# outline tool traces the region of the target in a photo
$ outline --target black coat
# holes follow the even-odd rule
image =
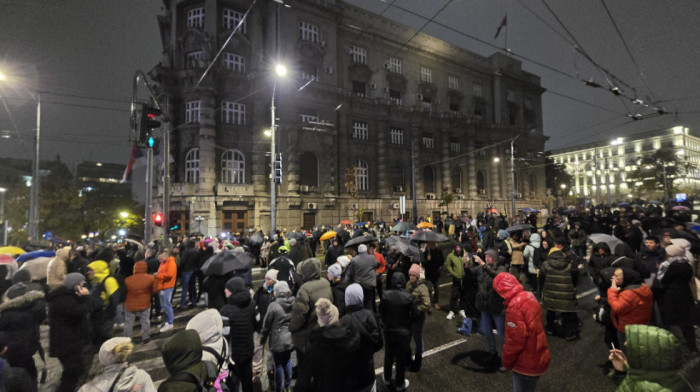
[[[381,332],[374,313],[370,310],[365,308],[362,304],[348,306],[346,309],[346,314],[340,318],[340,324],[358,332],[360,337],[360,346],[358,347],[352,369],[352,375],[350,379],[350,390],[358,391],[368,387],[375,381],[374,358],[374,353],[382,349],[383,341]]]
[[[331,282],[331,288],[333,295],[333,303],[338,309],[340,317],[344,315],[346,311],[345,302],[345,292],[348,286],[348,283],[341,280],[337,282]]]
[[[205,278],[202,284],[202,290],[208,294],[208,308],[220,310],[226,304],[225,289],[225,284],[233,276],[233,272],[222,276],[212,275]]]
[[[49,321],[50,355],[54,357],[59,357],[73,355],[80,353],[83,349],[89,338],[88,315],[91,310],[91,295],[78,296],[73,289],[69,289],[63,286],[60,286],[47,294],[46,298],[49,304]]]
[[[260,332],[265,317],[269,306],[275,299],[273,295],[265,286],[261,286],[255,293],[253,297],[253,301],[255,305],[256,315],[256,332]]]
[[[39,291],[29,291],[22,295],[7,301],[0,305],[0,332],[3,337],[3,341],[7,343],[8,350],[5,356],[12,366],[16,366],[25,359],[30,358],[38,349],[40,345],[40,333],[39,329],[40,323],[46,318],[46,303],[44,299],[44,293]]]
[[[252,358],[254,350],[254,342],[253,337],[256,326],[255,313],[255,305],[252,300],[248,289],[232,293],[227,302],[220,310],[222,316],[229,317],[230,333],[228,337],[231,349],[231,358],[236,362],[240,361],[243,362]]]
[[[193,271],[199,268],[201,256],[199,250],[193,247],[190,247],[188,243],[188,248],[182,255],[180,259],[180,272],[188,272]]]
[[[334,324],[313,330],[310,335],[310,348],[309,353],[311,365],[311,372],[310,391],[327,392],[356,392],[357,390],[351,387],[351,382],[355,372],[356,362],[355,364],[357,350],[360,344],[360,336],[354,329],[345,327],[339,323]]]
[[[478,265],[470,268],[471,272],[477,275],[478,289],[476,294],[475,307],[481,312],[487,312],[491,314],[503,314],[505,307],[503,303],[503,298],[495,292],[492,282],[496,275],[501,272],[506,272],[505,266],[499,266],[496,264],[490,266],[486,265]]]
[[[392,284],[398,289],[388,290],[384,293],[379,306],[379,313],[384,325],[386,334],[395,333],[410,335],[411,326],[414,321],[420,318],[422,314],[418,309],[417,305],[413,298],[413,296],[404,289],[406,280],[402,273],[395,273],[392,277]]]
[[[665,324],[670,325],[692,325],[693,321],[694,300],[689,285],[693,275],[692,268],[688,262],[682,261],[671,262],[661,281],[663,288],[661,302],[660,300],[662,318]]]

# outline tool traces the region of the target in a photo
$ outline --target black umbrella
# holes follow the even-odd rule
[[[507,228],[506,231],[509,233],[526,230],[536,229],[535,227],[529,224],[518,224]]]
[[[354,238],[353,238],[346,243],[344,245],[345,248],[362,244],[370,243],[375,242],[377,241],[376,237],[369,235],[361,235]]]
[[[229,250],[225,250],[211,257],[203,264],[201,268],[205,275],[216,275],[221,276],[234,271],[243,270],[248,270],[252,268],[253,261],[251,256],[245,252]]]
[[[250,243],[254,245],[261,244],[263,243],[263,237],[258,233],[254,233],[249,239]]]
[[[417,229],[416,225],[410,222],[402,222],[398,224],[392,227],[391,226],[391,231],[400,232],[404,232],[408,231],[415,230]]]
[[[304,233],[300,232],[290,232],[292,233],[288,233],[284,236],[289,239],[295,239],[299,240],[300,239],[304,239],[305,237]]]
[[[661,239],[666,232],[670,233],[671,238],[681,238],[685,239],[689,241],[691,245],[691,253],[696,254],[700,253],[700,238],[694,233],[676,229],[672,228],[664,228],[660,229],[652,230],[652,234],[656,235]]]
[[[204,237],[204,234],[200,232],[193,232],[189,234],[188,233],[188,237]]]
[[[421,258],[421,252],[419,247],[412,244],[408,238],[397,236],[390,236],[385,239],[386,244],[390,247],[395,249],[404,255],[413,259]]]
[[[420,232],[415,232],[411,239],[415,241],[424,242],[441,242],[449,240],[449,238],[443,235],[436,232],[430,231],[418,231]]]

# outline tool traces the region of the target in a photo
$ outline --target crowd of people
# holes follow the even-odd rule
[[[610,371],[627,373],[624,384],[632,387],[640,382],[683,386],[676,374],[682,363],[670,360],[666,379],[639,370],[640,337],[658,339],[659,350],[678,356],[680,341],[691,352],[697,352],[693,319],[698,292],[691,241],[677,236],[684,226],[665,230],[645,217],[603,210],[551,216],[539,230],[535,213],[513,223],[498,213],[451,216],[421,226],[445,235],[454,246],[445,253],[436,241],[412,241],[410,233],[402,233],[405,246],[389,240],[391,229],[383,224],[342,225],[330,240],[321,240],[325,228],[301,235],[255,233],[237,241],[196,238],[176,239],[174,246],[128,242],[118,246],[59,248],[46,266],[45,279],[38,279],[25,267],[7,274],[0,311],[0,372],[6,390],[36,391],[40,376],[32,356],[41,350],[39,325],[49,319],[49,355],[58,358],[63,368],[58,391],[123,391],[156,389],[148,373],[127,364],[135,344],[149,344],[153,319],[160,334],[173,330],[174,312],[189,307],[207,307],[189,320],[186,329],[173,334],[162,348],[162,360],[170,376],[160,384],[158,391],[236,390],[251,391],[262,376],[275,391],[376,391],[374,354],[384,348],[382,383],[399,392],[409,387],[405,372],[421,372],[424,351],[423,330],[427,318],[440,308],[440,278],[446,273],[451,281],[446,319],[458,318],[485,337],[491,357],[486,360],[502,372],[511,371],[514,391],[534,391],[539,377],[549,369],[548,335],[570,341],[579,339],[581,330],[576,288],[580,279],[590,277],[599,289],[595,317],[605,330],[605,346],[610,348]],[[266,271],[261,287],[254,287],[250,268],[206,275],[204,263],[221,252],[244,252]],[[105,370],[88,382],[87,370],[96,356]],[[177,284],[182,289],[179,301],[172,299]],[[140,323],[140,338],[133,336],[137,319]]]

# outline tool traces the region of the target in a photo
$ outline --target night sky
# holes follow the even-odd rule
[[[511,53],[522,61],[524,69],[542,77],[542,86],[548,90],[543,96],[544,133],[551,137],[545,148],[552,149],[679,125],[700,128],[700,93],[696,90],[700,75],[700,26],[696,20],[700,12],[700,2],[693,0],[666,2],[651,0],[621,1],[602,1],[450,0],[353,0],[349,3],[366,8],[414,28],[419,28],[447,5],[422,31],[486,56],[504,48],[506,33]],[[50,159],[59,154],[72,170],[82,160],[127,163],[130,148],[128,142],[128,111],[134,70],[150,71],[159,61],[162,48],[156,18],[163,8],[159,0],[90,1],[0,0],[0,71],[21,76],[24,82],[0,89],[12,118],[0,101],[0,132],[11,135],[11,139],[0,139],[0,156],[32,157],[35,104],[22,88],[42,89],[42,159]],[[656,113],[653,109],[635,105],[630,102],[635,97],[667,110],[668,114],[633,122],[626,115]],[[507,30],[494,40],[497,27],[507,12]],[[612,95],[607,78],[623,90],[625,97]],[[584,81],[592,78],[602,88],[585,86]],[[556,17],[545,6],[550,6]]]

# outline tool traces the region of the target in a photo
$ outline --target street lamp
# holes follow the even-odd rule
[[[129,214],[129,213],[125,211],[121,211],[119,214],[121,218],[125,219],[128,218]]]
[[[3,246],[7,246],[7,222],[4,213],[5,194],[7,190],[6,188],[0,187],[0,219],[2,220],[3,226]],[[4,76],[0,73],[0,80],[4,80]]]
[[[273,235],[276,228],[276,196],[275,167],[275,161],[276,155],[275,150],[276,126],[275,103],[275,96],[278,77],[283,77],[286,75],[287,71],[286,67],[282,64],[277,64],[275,67],[275,71],[276,75],[274,81],[271,102],[271,121],[270,136],[271,140],[270,147],[270,166],[271,170],[270,181],[270,199],[271,203],[270,210],[270,220],[271,218],[270,234]]]

